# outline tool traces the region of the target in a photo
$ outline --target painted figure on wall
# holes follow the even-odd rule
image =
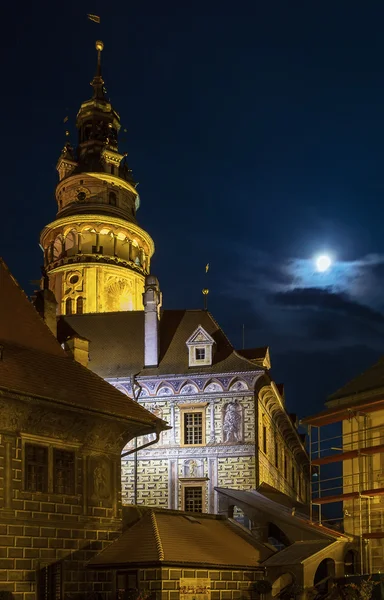
[[[240,442],[242,438],[242,410],[238,400],[233,400],[235,401],[228,402],[224,408],[223,429],[224,443],[229,442]]]

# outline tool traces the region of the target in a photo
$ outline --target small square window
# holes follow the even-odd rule
[[[205,348],[195,348],[195,359],[198,360],[205,360]]]
[[[188,512],[194,512],[203,513],[203,491],[202,486],[188,486],[184,488],[184,510]]]

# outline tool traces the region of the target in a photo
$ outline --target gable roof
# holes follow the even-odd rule
[[[294,527],[297,531],[296,536],[298,535],[300,530],[306,533],[306,537],[313,536],[311,539],[328,540],[344,539],[349,540],[348,536],[324,526],[315,524],[311,522],[306,514],[301,514],[297,511],[292,515],[292,509],[267,497],[255,490],[240,490],[225,488],[215,487],[215,490],[221,495],[228,498],[235,505],[242,508],[246,514],[245,507],[249,507],[253,513],[262,513],[268,516],[268,521],[284,524],[290,527]]]
[[[0,337],[1,341],[10,343],[62,357],[63,351],[54,336],[47,327],[44,322],[37,314],[35,308],[21,289],[3,261],[0,256]]]
[[[90,357],[89,368],[104,378],[126,377],[135,374],[153,376],[175,374],[227,373],[234,372],[257,371],[262,369],[237,353],[232,346],[222,330],[209,312],[202,310],[163,310],[160,316],[160,354],[158,367],[144,369],[144,311],[135,311],[61,316],[58,323],[58,339],[62,342],[75,333],[90,340]],[[186,343],[200,325],[215,342],[215,350],[213,354],[212,365],[189,367],[189,358]]]
[[[269,369],[271,368],[270,355],[269,349],[268,345],[263,347],[253,348],[237,350],[237,353],[247,359],[259,366]]]
[[[313,541],[298,541],[280,551],[268,558],[263,562],[263,566],[267,567],[278,566],[291,566],[303,563],[326,548],[328,549],[339,542],[337,542],[315,540]]]
[[[331,395],[329,396],[328,401],[337,400],[366,392],[374,392],[376,389],[379,395],[383,396],[384,390],[384,357],[381,357],[376,363],[344,385]]]
[[[246,530],[233,521],[217,515],[184,513],[180,511],[148,509],[140,520],[127,530],[114,542],[90,561],[89,565],[93,567],[151,564],[193,565],[220,568],[255,568],[273,552],[261,544]]]
[[[214,340],[213,339],[205,330],[201,325],[199,325],[189,338],[186,340],[186,344],[189,345],[205,343],[208,344],[214,344]]]
[[[0,362],[0,390],[15,392],[28,396],[47,399],[74,407],[115,416],[137,423],[137,435],[150,431],[156,431],[156,428],[165,429],[167,425],[141,406],[74,360],[63,350],[8,270],[4,262],[0,258],[0,344],[2,351]]]

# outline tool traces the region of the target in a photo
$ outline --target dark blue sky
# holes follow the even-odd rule
[[[202,307],[201,287],[210,287],[209,307],[235,345],[240,346],[243,322],[248,346],[270,345],[275,378],[285,382],[288,406],[302,415],[321,409],[326,395],[371,363],[384,348],[383,284],[384,274],[383,196],[384,84],[384,4],[380,1],[362,2],[225,2],[148,2],[74,3],[57,8],[50,2],[8,4],[2,16],[1,55],[1,163],[3,168],[0,213],[1,230],[0,253],[26,291],[31,291],[30,281],[39,278],[42,258],[38,243],[40,229],[55,217],[56,162],[64,142],[64,117],[68,115],[74,140],[74,119],[81,102],[90,96],[95,64],[94,40],[104,40],[103,69],[107,90],[128,131],[119,142],[139,184],[142,205],[137,217],[141,226],[150,232],[157,246],[153,269],[160,279],[166,308]],[[336,258],[331,272],[321,279],[313,273],[313,256],[327,250]],[[101,26],[86,20],[87,11],[101,16]],[[204,268],[208,261],[212,265],[205,283]]]

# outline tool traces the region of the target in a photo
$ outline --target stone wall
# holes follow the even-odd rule
[[[23,483],[24,476],[22,438],[16,435],[0,434],[0,591],[13,593],[13,600],[36,600],[39,584],[46,575],[46,568],[51,565],[50,572],[57,571],[54,577],[63,597],[73,600],[84,600],[89,592],[95,591],[104,592],[103,600],[111,600],[110,575],[86,570],[86,563],[118,536],[121,528],[121,512],[116,490],[107,497],[95,497],[89,476],[93,460],[98,460],[96,455],[86,457],[77,450],[75,461],[75,493],[71,495],[25,491]],[[109,460],[117,475],[110,474],[110,485],[118,485],[118,463],[104,455],[101,460]],[[60,440],[52,440],[52,444],[60,444]],[[39,440],[35,439],[34,443],[38,444]]]
[[[244,597],[249,597],[255,581],[262,578],[262,573],[257,571],[245,570],[218,570],[194,568],[183,569],[170,566],[169,568],[147,569],[143,569],[139,571],[140,590],[147,590],[151,595],[151,600],[179,600],[180,594],[180,579],[209,579],[211,588],[210,600],[238,600]]]

